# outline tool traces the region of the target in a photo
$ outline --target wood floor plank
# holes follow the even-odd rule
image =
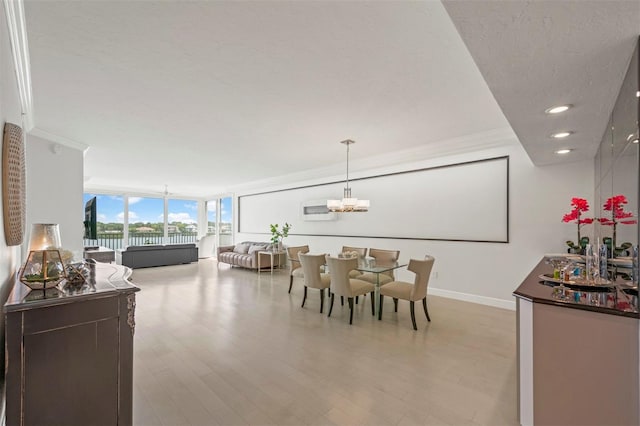
[[[143,290],[138,294],[134,351],[134,417],[136,425],[333,425],[516,425],[515,312],[438,297],[429,296],[430,323],[417,312],[418,331],[412,329],[408,305],[401,301],[396,314],[389,299],[381,322],[371,315],[368,299],[355,306],[353,326],[348,323],[349,309],[337,302],[331,317],[319,313],[319,295],[313,291],[302,309],[302,286],[298,280],[289,295],[287,270],[278,270],[272,275],[216,264],[215,259],[201,259],[199,263],[135,270],[131,279]]]

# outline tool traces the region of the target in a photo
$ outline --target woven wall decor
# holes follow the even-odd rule
[[[18,245],[22,244],[25,230],[26,212],[25,187],[25,150],[21,127],[11,123],[5,123],[4,129],[2,155],[2,187],[4,228],[6,244],[10,246]]]

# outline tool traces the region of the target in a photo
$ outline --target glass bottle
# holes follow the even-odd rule
[[[639,254],[638,245],[633,246],[632,255],[632,273],[631,271],[632,279],[632,285],[637,286],[639,282],[639,276],[638,278],[639,270]]]
[[[599,244],[598,256],[599,258],[599,278],[606,280],[608,276],[607,265],[607,244]]]
[[[585,279],[588,283],[593,280],[594,260],[594,252],[592,244],[587,244],[585,248],[585,259],[586,265],[585,269],[586,274]]]

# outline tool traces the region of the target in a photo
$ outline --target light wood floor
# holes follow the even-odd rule
[[[288,295],[288,273],[284,270],[262,274],[221,264],[219,269],[214,259],[201,260],[196,264],[134,270],[132,281],[143,289],[137,296],[134,372],[134,423],[141,425],[517,425],[516,378],[515,312],[433,296],[428,297],[431,324],[427,322],[419,304],[416,310],[418,331],[412,330],[408,302],[399,301],[399,313],[393,313],[393,302],[387,298],[382,321],[372,318],[368,297],[357,306],[352,326],[348,324],[348,307],[336,303],[331,318],[319,313],[319,291],[310,289],[305,308],[300,308],[303,284],[294,281],[294,290]]]

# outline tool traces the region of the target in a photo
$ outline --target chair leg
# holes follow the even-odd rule
[[[293,281],[293,277],[291,274],[290,279],[290,283],[288,293],[291,293]]]
[[[426,317],[429,322],[431,321],[430,318],[427,307],[427,304],[426,297],[422,299],[422,302],[424,310]]]
[[[304,307],[307,296],[307,286],[304,286],[304,294],[302,303],[302,307]]]
[[[334,302],[334,298],[335,294],[333,293],[331,293],[330,303],[330,307],[328,315],[328,317],[330,317],[332,312]]]
[[[350,310],[350,319],[349,324],[352,325],[354,306],[354,302],[353,297],[349,297],[348,300],[348,302]]]
[[[320,309],[320,313],[323,313],[324,299],[324,289],[320,289],[321,305]]]
[[[380,293],[379,300],[379,304],[378,319],[381,320],[382,318],[382,313],[384,296],[381,294]]]
[[[414,301],[410,301],[410,309],[412,322],[414,330],[417,330],[417,327],[415,317],[415,303]]]
[[[342,296],[340,296],[341,306],[344,306],[344,297]]]
[[[393,298],[394,304],[394,310],[395,308],[394,312],[398,313],[398,300],[397,298]]]
[[[371,293],[371,302],[372,316],[375,316],[375,295],[373,291]]]

